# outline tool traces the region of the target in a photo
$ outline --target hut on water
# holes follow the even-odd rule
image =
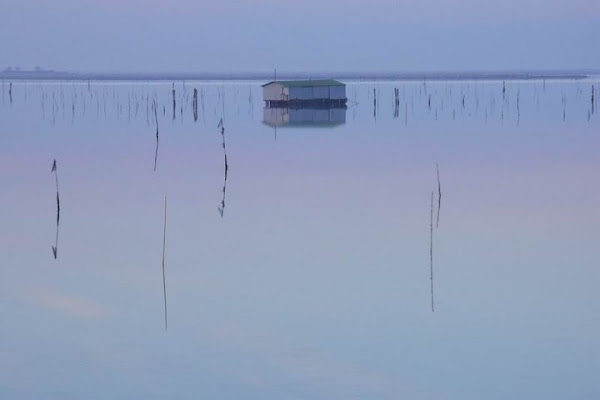
[[[325,80],[306,80],[284,81],[272,81],[263,85],[263,98],[267,107],[345,107],[347,99],[345,89],[345,84],[333,79]]]

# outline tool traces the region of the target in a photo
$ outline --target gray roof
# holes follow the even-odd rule
[[[327,86],[346,86],[343,83],[336,80],[330,79],[323,80],[300,80],[278,81],[272,81],[262,85],[263,87],[271,84],[276,83],[281,85],[285,87],[304,87]]]

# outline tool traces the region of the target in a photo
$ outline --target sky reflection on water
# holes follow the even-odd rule
[[[591,112],[591,86],[599,81],[588,81],[507,81],[503,99],[502,82],[349,82],[345,123],[328,130],[305,127],[275,129],[265,124],[259,82],[196,82],[176,83],[176,113],[172,120],[171,83],[14,82],[10,103],[7,81],[2,85],[0,153],[0,248],[3,260],[0,361],[0,398],[210,398],[323,399],[335,398],[494,399],[590,399],[600,396],[600,387],[594,378],[600,371],[599,273],[600,195],[597,185],[600,115]],[[443,193],[439,226],[433,233],[436,312],[431,313],[429,271],[430,195],[437,189],[436,162]],[[168,332],[164,330],[161,262],[165,195],[169,197],[165,265],[168,296]],[[56,182],[49,170],[57,159],[60,183],[60,246],[56,261],[52,254],[57,225]],[[152,102],[156,100],[160,138],[155,172],[156,130]],[[192,109],[193,88],[199,89],[197,122]],[[224,139],[228,166],[224,191]],[[394,87],[400,89],[397,107],[394,98]],[[218,125],[223,117],[224,137]]]

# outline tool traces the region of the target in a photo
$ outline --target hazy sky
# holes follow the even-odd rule
[[[37,65],[58,70],[143,72],[268,71],[276,67],[282,71],[411,71],[600,68],[600,50],[596,42],[600,35],[600,2],[596,0],[392,0],[315,0],[293,1],[257,0],[251,1],[157,0],[0,0],[0,69],[10,65],[31,68]]]

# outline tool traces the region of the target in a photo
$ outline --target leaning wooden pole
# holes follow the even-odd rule
[[[156,131],[156,145],[155,150],[154,167],[154,171],[156,171],[157,165],[158,148],[159,144],[159,129],[158,124],[157,109],[156,100],[153,100],[153,106],[155,119]]]
[[[165,271],[165,261],[166,239],[167,212],[167,198],[165,195],[164,202],[164,214],[163,233],[163,237],[162,260],[162,269],[163,287],[164,309],[164,314],[165,332],[168,328],[167,303],[166,280]]]
[[[438,205],[437,209],[436,226],[436,230],[439,226],[439,222],[441,205],[441,197],[442,199],[441,188],[440,177],[439,168],[439,164],[436,163],[437,180],[438,186]]]
[[[434,193],[432,190],[431,194],[430,213],[430,245],[429,249],[430,261],[430,280],[431,302],[431,309],[433,313],[435,309],[434,302],[434,292],[433,259],[433,205]]]
[[[376,90],[374,87],[373,92],[373,114],[374,118],[376,118],[377,100]]]
[[[172,85],[172,98],[173,116],[173,120],[175,120],[176,116],[176,93],[174,85],[174,82]]]
[[[197,89],[194,88],[193,93],[193,113],[194,121],[196,122],[198,119],[198,93]]]
[[[591,113],[594,114],[595,110],[595,102],[594,93],[595,89],[594,85],[592,85],[591,96]]]
[[[55,176],[56,194],[57,207],[56,222],[56,228],[55,243],[52,247],[52,251],[53,253],[54,259],[57,259],[58,245],[59,228],[60,214],[60,208],[59,189],[58,178],[57,163],[55,159],[52,166],[51,173],[53,172]]]
[[[221,131],[222,141],[222,145],[224,157],[224,180],[223,184],[221,204],[218,208],[221,217],[223,217],[225,208],[226,191],[228,171],[228,164],[226,148],[225,134],[225,130],[223,120],[221,117],[218,127]]]

